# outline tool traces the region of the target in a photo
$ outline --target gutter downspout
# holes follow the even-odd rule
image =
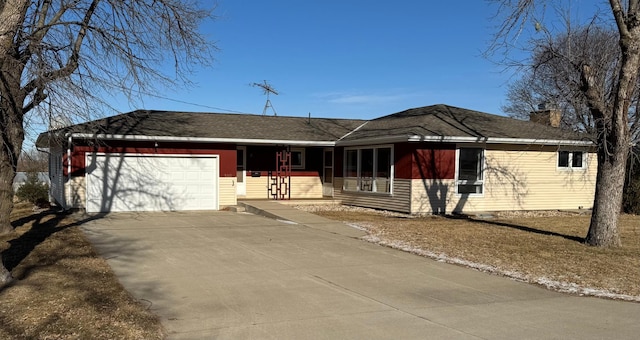
[[[65,200],[64,207],[65,211],[70,209],[71,193],[71,152],[72,140],[73,138],[71,133],[67,134],[68,139],[67,154],[67,182],[65,186]]]

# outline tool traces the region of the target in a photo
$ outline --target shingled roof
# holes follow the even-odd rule
[[[290,141],[333,142],[344,136],[366,122],[365,120],[274,116],[266,116],[246,114],[203,113],[187,112],[159,111],[139,110],[60,129],[52,132],[61,135],[68,133],[99,136],[103,138],[107,137],[140,136],[217,139],[267,140]],[[45,138],[42,133],[38,139]]]
[[[39,135],[36,145],[46,147],[49,133],[61,137],[69,133],[84,137],[114,138],[145,137],[174,139],[194,139],[253,143],[283,143],[316,145],[349,145],[407,141],[441,141],[512,143],[529,143],[556,144],[589,143],[582,136],[540,124],[446,105],[440,104],[407,110],[371,120],[293,117],[240,114],[205,113],[141,110],[71,126]]]
[[[486,140],[492,139],[501,140],[505,139],[522,140],[580,140],[581,136],[540,124],[451,106],[441,104],[411,109],[378,118],[367,122],[364,126],[345,137],[343,141],[351,141],[372,139],[395,136],[399,138],[422,137],[453,137]]]

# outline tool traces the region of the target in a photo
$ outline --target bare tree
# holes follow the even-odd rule
[[[35,149],[31,149],[22,152],[18,160],[17,171],[28,172],[48,172],[48,154],[44,152],[39,151]]]
[[[615,83],[620,60],[620,52],[617,33],[610,28],[588,25],[551,37],[542,44],[538,44],[532,52],[530,63],[519,68],[520,77],[509,84],[507,94],[507,105],[502,106],[502,110],[513,118],[529,120],[530,113],[538,110],[538,105],[544,103],[563,112],[561,125],[564,129],[587,133],[588,136],[596,136],[595,126],[581,82],[580,71],[576,66],[581,63],[587,63],[595,69],[596,82],[601,86],[605,93],[611,94]],[[635,123],[639,117],[634,109],[638,104],[640,91],[636,89],[631,100],[632,105],[628,117],[633,141],[638,142],[632,136],[637,133],[638,127]]]
[[[597,246],[620,246],[620,239],[617,226],[622,203],[622,195],[627,161],[630,151],[633,137],[637,136],[638,120],[637,104],[640,58],[640,0],[609,0],[604,11],[594,8],[593,16],[585,22],[576,26],[570,18],[568,6],[572,3],[566,1],[494,0],[499,6],[497,17],[504,20],[497,31],[492,48],[493,52],[510,50],[519,36],[530,27],[533,38],[525,46],[532,56],[528,65],[545,65],[539,69],[552,81],[539,83],[543,88],[557,90],[558,99],[573,111],[574,124],[579,122],[584,130],[592,133],[597,150],[598,170],[596,181],[596,190],[590,227],[586,239],[587,244]],[[524,82],[538,82],[534,72]]]
[[[53,119],[69,122],[84,120],[109,107],[105,99],[119,92],[133,99],[140,91],[147,92],[159,87],[189,84],[188,77],[192,64],[209,64],[214,46],[199,30],[200,24],[211,16],[212,9],[202,9],[197,0],[57,0],[2,0],[0,7],[0,234],[11,232],[10,215],[13,208],[13,192],[12,185],[26,132],[37,123],[43,128]],[[5,268],[0,265],[0,286],[8,275]]]

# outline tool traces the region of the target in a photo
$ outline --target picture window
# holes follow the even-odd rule
[[[392,175],[392,147],[372,147],[370,148],[348,149],[345,152],[345,176],[343,190],[348,191],[370,192],[381,193],[391,193],[393,180]]]

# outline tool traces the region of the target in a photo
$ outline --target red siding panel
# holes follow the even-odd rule
[[[317,171],[312,171],[296,170],[292,170],[291,173],[291,177],[319,177],[322,175]],[[264,177],[268,176],[269,171],[249,171],[248,169],[246,176],[250,177],[254,174],[259,174],[260,176],[258,177]]]
[[[394,146],[395,169],[394,170],[396,178],[407,179],[412,179],[412,168],[413,164],[412,153],[415,149],[416,145],[407,143],[399,143]]]
[[[399,143],[395,145],[395,170],[396,178],[409,179],[455,179],[455,145],[449,144],[427,143]]]
[[[133,153],[156,154],[174,154],[197,155],[219,155],[220,177],[236,177],[236,145],[190,143],[186,144],[182,143],[159,143],[157,148],[154,142],[126,142],[118,141],[116,142],[111,142],[107,145],[95,146],[74,145],[71,159],[72,171],[72,175],[84,175],[85,171],[85,153],[89,152],[112,153]],[[64,174],[67,175],[67,162],[65,153],[64,160]]]
[[[455,179],[455,149],[446,149],[430,148],[428,149],[416,149],[413,153],[412,179]]]
[[[85,174],[85,152],[74,149],[71,154],[71,175],[76,176],[81,176]],[[68,157],[66,151],[63,155],[63,175],[66,176],[69,174],[69,162]]]

